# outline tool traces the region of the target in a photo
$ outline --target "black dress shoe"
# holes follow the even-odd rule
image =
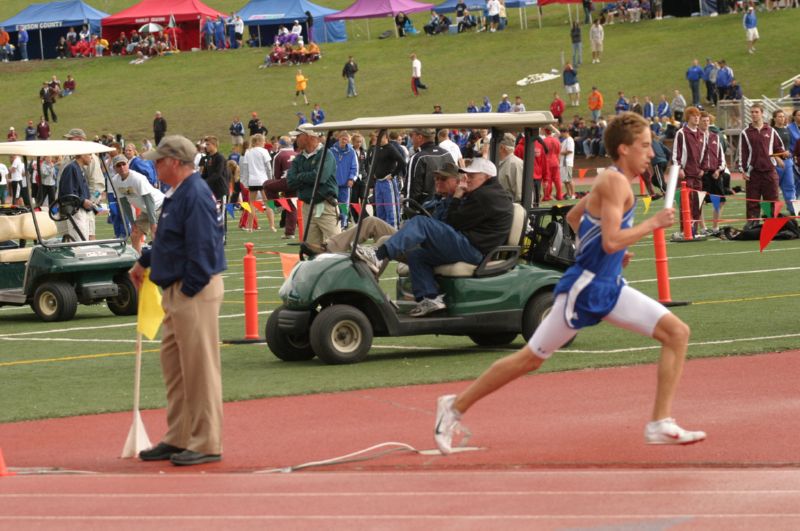
[[[205,454],[189,450],[183,450],[182,452],[174,454],[169,458],[173,465],[181,466],[194,465],[221,461],[221,454]]]
[[[169,460],[173,454],[177,454],[186,450],[163,442],[161,442],[148,450],[141,451],[139,454],[139,458],[144,461],[150,461]]]

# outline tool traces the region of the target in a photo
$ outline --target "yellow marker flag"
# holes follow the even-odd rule
[[[139,291],[137,326],[137,331],[151,340],[155,338],[157,334],[164,317],[164,312],[161,303],[162,297],[158,287],[149,279],[150,271],[149,267],[145,272],[142,285]]]
[[[240,207],[249,213],[252,213],[252,210],[250,204],[247,202],[242,202]]]
[[[648,196],[647,196],[642,198],[642,199],[644,206],[644,213],[646,214],[649,210],[651,204],[652,198]]]

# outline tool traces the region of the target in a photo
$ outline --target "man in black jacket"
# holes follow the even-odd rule
[[[218,201],[222,201],[228,196],[229,190],[229,180],[227,170],[227,164],[225,158],[218,150],[218,139],[215,137],[206,137],[205,142],[206,155],[202,167],[202,177],[209,187]]]
[[[167,132],[167,124],[166,120],[162,117],[162,113],[157,111],[155,114],[153,125],[154,141],[155,146],[158,146],[161,140]]]
[[[434,172],[443,168],[446,162],[452,161],[452,157],[448,151],[437,146],[434,142],[436,131],[431,128],[417,128],[412,130],[410,134],[413,145],[416,151],[408,161],[407,178],[403,190],[404,197],[412,199],[421,205],[434,197]]]
[[[474,158],[461,172],[466,174],[465,179],[458,184],[447,210],[445,222],[424,216],[416,216],[404,224],[399,231],[376,250],[359,246],[356,253],[378,276],[390,260],[404,255],[409,268],[413,292],[418,303],[408,314],[413,317],[421,317],[446,308],[443,296],[439,295],[433,268],[439,265],[457,262],[466,262],[477,266],[486,254],[506,241],[513,219],[512,200],[496,179],[497,170],[493,163],[483,158]]]
[[[343,67],[342,75],[347,81],[347,97],[356,97],[357,95],[355,84],[355,75],[358,71],[358,66],[352,56],[349,56],[347,63]]]

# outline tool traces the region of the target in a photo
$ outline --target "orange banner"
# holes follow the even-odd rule
[[[299,255],[295,254],[285,253],[279,253],[281,261],[282,268],[284,279],[289,278],[288,277],[295,266],[299,261]]]

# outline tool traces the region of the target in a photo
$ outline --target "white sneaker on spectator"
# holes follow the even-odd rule
[[[458,446],[464,446],[471,435],[470,431],[460,423],[461,414],[452,407],[456,396],[452,394],[440,396],[437,401],[436,424],[435,423],[434,437],[436,444],[442,454],[445,455],[452,453],[453,441],[454,437],[461,436]]]
[[[647,424],[645,430],[645,441],[647,444],[660,445],[683,445],[690,444],[702,441],[706,439],[706,433],[702,431],[688,431],[678,426],[673,418],[667,418],[656,421],[652,421]]]
[[[407,314],[412,317],[422,317],[434,312],[445,309],[446,305],[441,294],[434,299],[424,298]]]
[[[389,260],[387,259],[382,260],[377,257],[376,252],[374,248],[357,245],[355,254],[357,258],[364,262],[375,275],[377,277],[379,277],[385,269],[388,264]]]

